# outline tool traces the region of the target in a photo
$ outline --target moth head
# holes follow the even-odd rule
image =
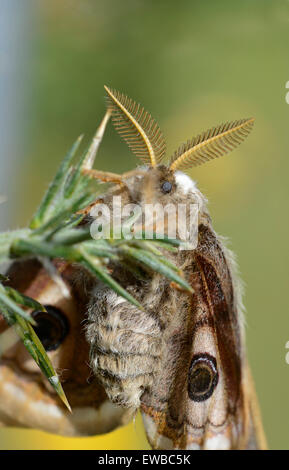
[[[140,159],[146,170],[143,182],[148,191],[156,190],[156,197],[178,198],[187,197],[194,188],[194,184],[186,174],[194,167],[230,152],[244,140],[251,130],[254,122],[253,118],[228,122],[212,128],[198,135],[180,146],[168,160],[165,165],[166,143],[162,132],[157,123],[152,117],[142,106],[123,94],[105,86],[108,111],[111,115],[113,123],[117,131],[125,141],[136,156]]]
[[[169,159],[166,159],[166,143],[162,132],[156,121],[152,117],[141,105],[122,93],[105,86],[107,107],[107,112],[94,138],[83,169],[84,173],[104,182],[110,182],[122,187],[122,194],[126,194],[127,202],[140,203],[146,202],[173,203],[193,202],[199,204],[199,210],[206,206],[206,200],[197,189],[195,184],[187,173],[191,171],[194,167],[223,155],[237,147],[247,136],[253,127],[254,118],[244,119],[228,122],[212,128],[198,135],[180,146]],[[141,165],[136,170],[120,175],[100,171],[92,170],[97,148],[104,132],[105,127],[110,116],[117,131],[133,152],[139,158]]]

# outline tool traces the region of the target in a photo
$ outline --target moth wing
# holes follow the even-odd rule
[[[185,271],[192,284],[195,292],[190,299],[181,293],[171,290],[168,296],[166,307],[172,318],[166,333],[162,365],[150,391],[145,392],[142,398],[142,410],[144,423],[149,441],[154,449],[229,449],[264,448],[264,441],[258,419],[255,414],[254,395],[243,346],[243,336],[241,314],[236,282],[233,278],[232,262],[228,253],[209,226],[201,225],[199,229],[199,241],[196,250],[185,255]]]
[[[89,367],[89,351],[84,332],[84,323],[87,298],[87,285],[83,284],[78,270],[64,261],[55,261],[55,265],[69,293],[67,298],[62,287],[53,280],[37,260],[28,260],[23,262],[15,262],[8,272],[9,284],[23,293],[37,300],[44,305],[55,308],[67,319],[68,329],[66,337],[56,348],[48,353],[53,365],[60,377],[64,390],[72,409],[72,414],[67,410],[28,353],[20,340],[5,350],[0,359],[0,421],[1,425],[35,428],[54,433],[65,435],[91,435],[108,432],[120,425],[124,418],[124,411],[109,401],[104,390],[96,381]],[[8,329],[0,314],[0,332]]]
[[[267,444],[266,437],[264,431],[260,409],[254,383],[249,365],[248,364],[245,366],[244,375],[244,389],[247,397],[248,409],[248,431],[246,443],[246,449],[251,450],[257,449],[262,450],[267,450]]]

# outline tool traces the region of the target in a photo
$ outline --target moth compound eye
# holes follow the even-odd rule
[[[196,354],[192,359],[189,371],[188,382],[188,394],[191,400],[198,402],[204,401],[208,399],[212,394],[218,382],[218,374],[216,360],[213,356],[205,353],[203,354]]]
[[[162,183],[161,188],[162,192],[165,193],[170,193],[172,189],[172,184],[168,181],[166,181]]]
[[[61,310],[53,306],[45,305],[46,312],[38,311],[34,311],[31,315],[37,324],[33,327],[36,333],[43,345],[46,351],[56,350],[64,340],[67,335],[69,331],[69,324],[67,319],[61,311]]]

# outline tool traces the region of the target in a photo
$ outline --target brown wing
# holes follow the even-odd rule
[[[255,387],[253,379],[251,373],[250,368],[248,364],[245,364],[243,371],[243,386],[246,393],[247,398],[248,410],[248,419],[246,447],[247,450],[255,450],[253,449],[267,450],[267,443],[262,422],[261,413],[259,407],[258,399],[256,395]]]
[[[85,288],[76,278],[77,272],[73,266],[61,261],[54,262],[71,295],[66,299],[61,289],[50,277],[37,260],[28,260],[14,263],[9,271],[10,285],[54,310],[52,312],[56,313],[56,322],[51,325],[46,319],[40,318],[41,330],[38,331],[44,339],[54,341],[54,345],[48,354],[61,378],[62,384],[69,402],[72,408],[72,414],[65,408],[35,364],[26,351],[22,343],[18,342],[7,350],[0,359],[0,421],[1,425],[30,427],[65,435],[91,435],[107,432],[121,424],[123,416],[123,410],[110,403],[103,389],[96,381],[89,367],[89,356],[88,345],[85,339],[83,320],[87,301]],[[57,315],[60,315],[66,329],[58,341],[59,328]],[[0,331],[6,328],[4,320],[0,316]],[[47,347],[51,347],[48,342]]]
[[[264,444],[260,432],[255,432],[256,426],[253,419],[252,394],[252,387],[249,382],[242,341],[242,331],[240,306],[237,297],[236,286],[232,279],[232,271],[229,266],[230,262],[215,234],[209,226],[199,225],[199,244],[194,252],[186,252],[184,263],[187,276],[191,281],[195,292],[191,299],[180,293],[171,292],[167,301],[167,307],[173,318],[167,331],[164,347],[162,367],[151,391],[144,394],[142,402],[143,417],[149,440],[153,448],[210,449],[237,449],[257,447],[263,448]]]

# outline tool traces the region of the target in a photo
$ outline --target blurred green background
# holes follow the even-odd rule
[[[158,121],[167,138],[169,155],[180,143],[205,129],[227,120],[255,116],[256,124],[253,133],[233,154],[191,172],[210,202],[210,208],[216,230],[231,239],[230,245],[237,254],[242,275],[246,285],[245,304],[247,311],[247,345],[270,448],[289,448],[289,366],[285,361],[285,344],[289,340],[288,275],[288,234],[289,106],[286,102],[286,83],[289,79],[289,0],[246,0],[235,2],[224,0],[158,0],[46,0],[10,0],[16,6],[9,18],[13,36],[25,24],[17,38],[16,49],[19,59],[11,76],[17,78],[12,98],[16,96],[19,109],[14,113],[15,129],[11,141],[18,142],[15,150],[12,144],[1,157],[2,181],[7,182],[5,162],[11,161],[7,203],[0,206],[1,227],[12,228],[26,224],[68,147],[80,133],[84,132],[88,141],[104,113],[104,84],[122,91],[143,104]],[[38,432],[8,429],[0,429],[0,448],[130,448],[148,448],[139,418],[136,423],[108,435],[86,439],[66,439]],[[136,159],[109,125],[96,162],[96,168],[117,172],[131,169],[137,164]],[[3,125],[9,126],[1,110]],[[6,73],[3,61],[0,74]]]

